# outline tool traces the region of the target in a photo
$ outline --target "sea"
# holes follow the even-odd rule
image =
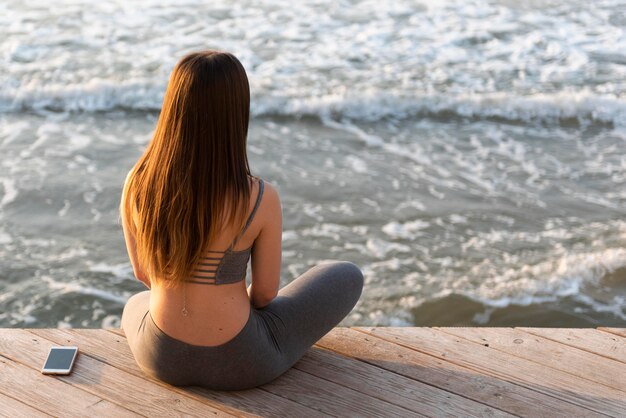
[[[361,298],[341,326],[455,326],[626,327],[626,2],[621,0],[443,1],[318,0],[170,1],[5,0],[0,3],[0,327],[117,327],[127,298],[147,288],[133,277],[120,227],[118,207],[124,178],[152,137],[171,69],[185,53],[210,48],[232,52],[243,64],[250,80],[252,120],[247,141],[252,172],[275,185],[281,196],[284,217],[282,287],[323,260],[350,260],[362,268],[366,280]]]

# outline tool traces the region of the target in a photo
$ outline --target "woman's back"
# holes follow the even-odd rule
[[[233,283],[223,284],[205,284],[209,279],[187,281],[181,288],[172,289],[157,283],[153,283],[150,304],[150,313],[156,325],[164,332],[172,337],[193,345],[212,346],[223,344],[233,338],[243,327],[248,319],[251,307],[244,274],[243,279]],[[252,185],[248,212],[251,222],[232,248],[234,252],[244,251],[253,246],[263,227],[269,228],[276,227],[270,223],[277,222],[267,211],[269,205],[264,204],[263,194],[259,195],[261,182],[256,180]],[[226,251],[240,232],[229,225],[224,227],[205,255],[209,259],[221,258],[221,253]],[[197,273],[199,277],[214,277],[213,273]],[[270,184],[269,200],[276,193]],[[255,270],[263,267],[256,264]],[[257,207],[257,197],[261,198]],[[184,307],[186,315],[182,314]]]

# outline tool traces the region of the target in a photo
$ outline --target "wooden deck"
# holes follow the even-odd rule
[[[504,416],[555,417],[626,416],[626,328],[569,329],[559,328],[444,328],[352,327],[334,329],[321,340],[291,369],[273,382],[255,389],[236,392],[219,392],[196,387],[178,388],[146,377],[135,363],[121,329],[0,329],[0,415],[13,417],[64,416],[232,416],[386,416]],[[40,370],[50,345],[78,345],[81,352],[70,376],[55,377],[42,375]]]

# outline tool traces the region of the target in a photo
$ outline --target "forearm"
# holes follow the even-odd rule
[[[248,289],[247,290],[248,296],[253,307],[258,308],[262,308],[269,304],[270,303],[272,299],[259,298],[259,297],[254,295],[252,291],[252,285],[251,285],[246,288]]]

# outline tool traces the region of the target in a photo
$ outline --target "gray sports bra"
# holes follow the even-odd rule
[[[239,251],[232,251],[234,246],[250,225],[260,203],[264,189],[263,179],[259,179],[259,190],[255,205],[243,229],[235,238],[226,251],[208,251],[208,256],[202,257],[192,276],[185,282],[203,284],[214,284],[214,285],[235,283],[241,280],[245,280],[247,265],[251,254],[252,244],[249,248]]]

